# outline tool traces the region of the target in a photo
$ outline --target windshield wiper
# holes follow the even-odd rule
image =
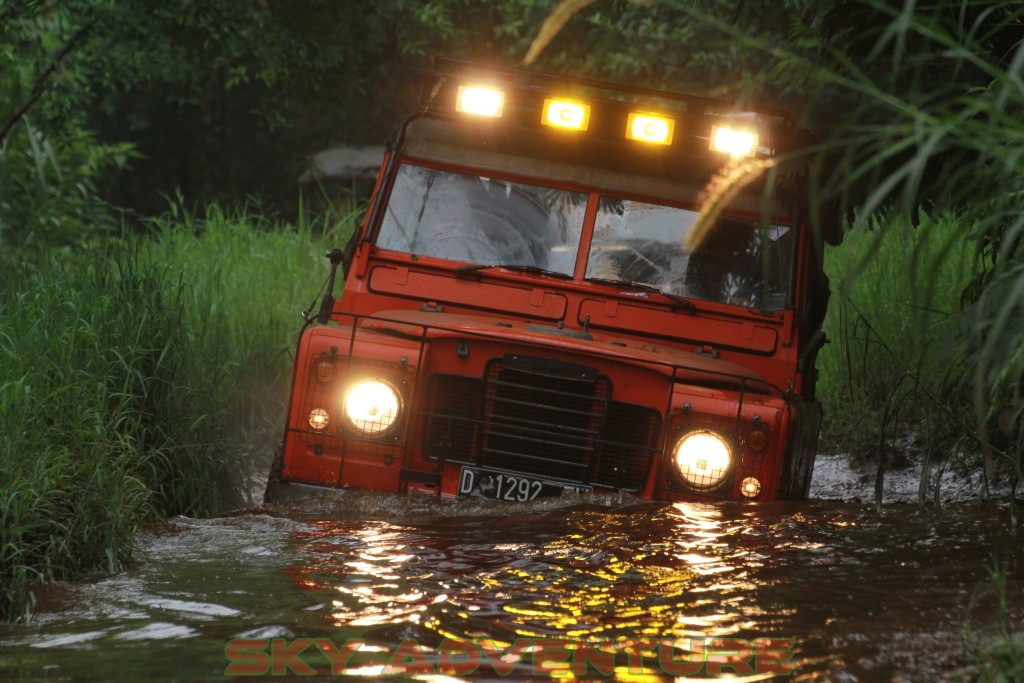
[[[573,275],[568,275],[564,273],[549,270],[532,265],[520,264],[477,264],[462,266],[456,269],[456,274],[460,276],[464,274],[494,268],[499,268],[514,271],[540,275],[545,275],[565,279],[571,279]]]
[[[696,305],[688,298],[678,295],[662,291],[653,286],[647,284],[628,281],[600,278],[586,278],[586,282],[591,282],[655,293],[682,307],[690,314],[694,314],[698,311]]]

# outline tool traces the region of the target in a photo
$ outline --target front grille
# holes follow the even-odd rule
[[[642,487],[657,444],[660,427],[660,412],[648,407],[611,401],[611,380],[592,368],[531,357],[511,355],[490,361],[483,379],[442,374],[433,376],[428,395],[426,449],[429,458],[505,470],[570,482],[636,490]]]
[[[506,367],[507,363],[495,361],[489,364],[484,393],[484,416],[480,453],[482,465],[580,481],[588,479],[610,394],[610,383],[606,377],[593,375],[592,379],[575,380]]]

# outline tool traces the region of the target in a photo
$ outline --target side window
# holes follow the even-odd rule
[[[792,262],[792,231],[786,226],[770,225],[764,226],[752,221],[721,216],[717,219],[711,228],[696,245],[689,257],[685,281],[688,295],[697,298],[764,310],[778,310],[786,306]]]

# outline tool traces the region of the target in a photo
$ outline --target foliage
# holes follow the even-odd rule
[[[245,3],[229,0],[154,5],[140,0],[72,0],[62,3],[13,2],[0,11],[14,31],[0,36],[0,45],[8,44],[12,65],[46,93],[28,112],[35,117],[42,110],[88,113],[87,123],[108,144],[130,143],[141,154],[124,173],[111,175],[101,189],[112,203],[150,214],[162,209],[164,195],[180,189],[190,202],[237,201],[256,196],[278,207],[289,206],[306,156],[332,142],[364,144],[383,140],[406,112],[417,105],[423,84],[413,71],[442,54],[498,64],[517,64],[525,57],[539,25],[561,5],[557,0],[389,0],[358,5],[312,0]],[[751,71],[764,60],[758,51],[704,29],[671,2],[599,0],[570,17],[535,63],[541,69],[726,95],[749,91],[752,81],[733,82],[738,66]],[[737,0],[717,0],[713,10],[742,24],[747,32],[775,42],[785,36],[787,14],[749,10]],[[12,107],[31,101],[36,87],[8,98]]]
[[[154,224],[155,236],[95,245],[86,256],[69,261],[49,260],[31,277],[8,268],[0,274],[0,438],[0,619],[25,615],[32,607],[32,585],[97,568],[112,570],[131,560],[135,532],[145,522],[177,514],[201,515],[228,504],[252,503],[235,487],[252,464],[253,452],[271,454],[287,395],[288,355],[297,325],[295,302],[307,298],[325,277],[321,239],[307,225],[296,231],[263,219],[248,219],[211,208],[202,220],[179,211]],[[331,227],[343,233],[351,228],[351,218],[342,216]]]
[[[318,0],[247,2],[228,0],[154,5],[141,0],[120,0],[111,7],[101,29],[92,36],[90,49],[102,55],[104,78],[100,80],[93,118],[105,139],[130,139],[146,157],[134,168],[145,182],[123,185],[110,193],[115,201],[151,213],[162,204],[157,192],[179,188],[190,201],[201,203],[213,200],[233,202],[257,196],[282,207],[291,204],[305,155],[326,145],[333,136],[351,126],[377,126],[365,103],[378,77],[377,61],[386,49],[386,4],[362,3],[357,11],[349,4]]]
[[[979,259],[971,242],[972,226],[963,224],[955,215],[948,213],[937,216],[921,215],[915,224],[898,214],[865,222],[857,222],[842,245],[827,252],[826,270],[834,289],[824,328],[831,342],[819,355],[819,394],[828,415],[823,436],[827,448],[856,454],[878,448],[880,427],[888,431],[880,436],[886,441],[922,425],[947,425],[941,434],[945,439],[973,424],[958,370],[963,352],[961,293],[977,267]],[[882,425],[887,414],[893,418],[888,425]]]
[[[83,64],[67,58],[86,35],[84,29],[73,25],[69,9],[57,8],[30,21],[16,7],[0,6],[3,30],[0,34],[0,246],[7,260],[21,259],[48,245],[67,246],[111,227],[104,219],[105,207],[97,196],[103,178],[111,169],[122,167],[132,155],[131,147],[123,143],[100,144],[84,124],[84,113],[81,109],[91,71]]]
[[[1015,629],[1011,619],[1010,596],[1007,589],[1008,567],[993,560],[987,568],[988,576],[986,581],[980,582],[971,595],[966,608],[964,634],[965,649],[976,661],[972,679],[986,683],[998,683],[1024,680],[1024,632]],[[977,619],[974,613],[984,607],[994,614],[994,618],[983,621],[979,627],[974,624]]]
[[[367,3],[354,12],[351,5],[320,0],[241,2],[234,0],[153,4],[139,0],[70,0],[58,4],[14,0],[0,4],[0,141],[10,139],[8,126],[29,120],[52,141],[64,175],[81,164],[63,148],[64,140],[93,129],[109,147],[95,146],[81,161],[94,161],[100,152],[124,161],[131,148],[140,152],[128,174],[108,174],[101,187],[94,181],[77,188],[85,195],[100,194],[117,205],[157,214],[165,204],[161,196],[179,188],[192,201],[225,200],[231,202],[259,196],[284,205],[293,199],[303,157],[349,126],[380,127],[366,98],[379,79],[379,66],[393,46],[389,33],[401,19],[384,3]]]
[[[39,280],[28,286],[5,274],[0,327],[2,377],[9,378],[2,387],[3,457],[0,463],[0,526],[4,535],[0,548],[0,573],[3,577],[2,615],[17,614],[28,600],[26,581],[58,579],[85,568],[120,566],[129,556],[136,527],[153,514],[196,513],[210,508],[213,478],[225,461],[207,415],[194,409],[212,404],[204,399],[209,386],[186,386],[178,377],[188,362],[177,292],[165,295],[159,269],[136,253],[122,252],[75,273],[54,265],[48,266]]]
[[[322,254],[333,245],[345,243],[354,226],[356,214],[329,211],[313,224],[301,220],[296,230],[283,229],[278,221],[250,212],[229,213],[213,204],[200,217],[176,204],[170,213],[149,223],[156,241],[143,242],[146,254],[175,273],[186,283],[181,300],[193,338],[190,351],[197,360],[185,382],[213,380],[213,397],[221,412],[219,428],[247,454],[269,457],[279,436],[291,367],[289,354],[299,327],[301,304],[310,299],[327,277],[328,263]]]
[[[1019,237],[1024,224],[1019,208],[1024,189],[1019,150],[1024,142],[1024,82],[1019,78],[1024,61],[1024,10],[1017,3],[995,2],[963,3],[948,1],[906,4],[901,8],[874,0],[836,1],[821,17],[819,53],[830,58],[814,62],[806,57],[788,54],[786,65],[839,92],[849,114],[837,120],[827,143],[832,172],[823,176],[819,191],[857,208],[864,217],[886,206],[913,222],[923,205],[952,212],[962,226],[972,226],[972,241],[961,246],[979,254],[976,278],[961,288],[966,311],[960,318],[965,364],[957,363],[959,386],[967,387],[976,418],[959,426],[981,446],[991,473],[996,452],[1007,452],[1020,477],[1022,367],[1018,360],[1024,342],[1019,325],[1024,277]],[[992,443],[989,420],[1006,409],[1012,414],[1001,430],[1010,442]],[[933,242],[945,244],[941,234],[923,223],[928,238],[909,252],[922,259]]]

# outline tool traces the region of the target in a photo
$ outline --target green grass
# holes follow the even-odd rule
[[[953,438],[974,425],[961,380],[964,344],[961,296],[976,269],[976,250],[971,227],[946,214],[935,218],[922,214],[918,227],[901,218],[866,221],[851,227],[842,245],[826,250],[826,268],[833,292],[824,328],[830,342],[819,355],[819,393],[826,410],[822,446],[833,451],[856,452],[876,448],[880,439],[939,424],[944,437]]]
[[[183,305],[188,312],[188,324],[194,336],[191,353],[197,360],[190,383],[210,381],[219,410],[217,424],[247,451],[269,457],[282,429],[293,345],[302,320],[299,314],[308,306],[328,275],[328,263],[323,254],[333,246],[345,244],[355,216],[327,217],[327,225],[283,230],[269,218],[231,216],[212,206],[201,219],[185,213],[152,223],[158,239],[146,245],[148,255],[181,276]]]
[[[1012,619],[1010,607],[1011,596],[1007,589],[1008,570],[1006,565],[993,560],[987,568],[988,578],[977,585],[965,606],[963,639],[966,653],[975,665],[972,680],[996,683],[1024,680],[1024,631],[1016,630]],[[987,612],[990,616],[981,619],[976,616],[977,611]]]
[[[266,219],[229,215],[214,207],[201,218],[179,213],[152,224],[153,235],[103,244],[62,263],[53,259],[20,272],[9,264],[0,271],[0,572],[0,618],[26,617],[33,605],[32,586],[99,568],[111,571],[131,560],[136,530],[149,521],[176,514],[203,515],[224,506],[226,498],[245,504],[238,485],[257,454],[269,457],[281,427],[292,348],[302,311],[326,277],[325,247],[343,241],[353,217],[341,217],[320,231],[282,227]]]

